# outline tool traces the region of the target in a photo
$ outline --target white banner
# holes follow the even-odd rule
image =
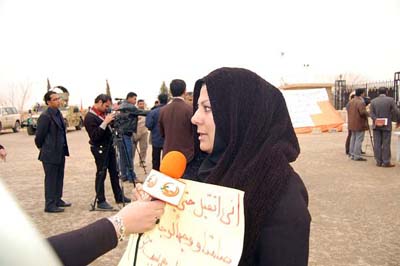
[[[307,127],[311,127],[315,126],[312,120],[311,115],[320,114],[321,110],[318,105],[318,102],[329,101],[329,99],[326,90],[327,89],[322,88],[318,89],[314,89],[292,90],[281,90],[282,93],[285,99],[292,122],[294,128]]]

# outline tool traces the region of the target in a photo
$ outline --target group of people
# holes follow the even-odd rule
[[[183,80],[174,80],[169,84],[173,99],[168,105],[166,95],[159,97],[160,107],[154,109],[148,114],[145,124],[152,132],[153,154],[153,167],[158,168],[157,155],[173,150],[179,150],[187,157],[188,165],[184,177],[198,181],[238,189],[245,192],[244,199],[245,227],[243,250],[239,265],[308,265],[310,224],[311,218],[308,208],[308,193],[300,177],[290,165],[299,155],[300,149],[282,92],[253,72],[239,68],[219,68],[195,83],[192,108],[182,100],[187,87]],[[125,235],[132,233],[139,233],[153,228],[163,212],[163,202],[146,200],[140,198],[123,208],[117,215],[99,221],[78,230],[49,238],[49,242],[64,265],[85,265],[116,246],[119,240],[123,240]],[[46,194],[46,211],[60,211],[61,207],[68,205],[62,198],[63,173],[65,158],[69,154],[65,129],[57,107],[59,95],[48,92],[44,98],[49,107],[41,116],[38,123],[38,131],[35,142],[40,150],[39,158],[42,162],[45,170],[45,183],[54,190]],[[104,180],[108,169],[116,202],[123,200],[129,202],[121,192],[114,166],[116,162],[113,148],[110,144],[111,134],[110,123],[115,119],[115,114],[106,112],[111,106],[111,97],[102,94],[96,97],[94,106],[86,116],[84,123],[90,139],[90,148],[96,162],[96,192],[99,206],[105,202],[104,191]],[[158,142],[157,136],[164,138],[164,142]],[[197,162],[199,167],[192,167]]]
[[[366,130],[370,130],[368,119],[370,116],[372,120],[373,142],[373,149],[377,167],[392,167],[396,166],[391,161],[391,143],[392,121],[397,123],[397,127],[400,122],[400,112],[396,105],[395,100],[391,97],[387,96],[388,90],[385,86],[378,89],[379,96],[373,99],[369,105],[369,113],[367,110],[367,104],[364,99],[365,95],[365,89],[356,89],[349,102],[346,107],[348,116],[348,138],[346,142],[346,152],[351,159],[355,161],[364,161],[368,160],[362,157],[362,142],[363,142]]]

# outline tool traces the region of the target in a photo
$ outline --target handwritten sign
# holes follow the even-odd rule
[[[244,235],[244,212],[243,203],[244,191],[186,180],[182,180],[186,185],[186,189],[182,199],[177,206],[167,205],[158,225],[151,231],[143,234],[138,247],[137,266],[149,266],[172,265],[176,266],[199,265],[215,266],[220,265],[226,266],[231,265],[237,265],[241,257]],[[118,266],[129,266],[133,264],[137,235],[131,235],[127,248]]]
[[[312,119],[312,115],[321,113],[320,107],[318,106],[318,102],[329,101],[327,93],[325,89],[321,88],[322,89],[315,89],[293,90],[285,90],[281,91],[285,99],[292,122],[294,128],[314,126],[314,123]]]

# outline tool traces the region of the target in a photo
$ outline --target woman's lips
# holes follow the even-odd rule
[[[203,133],[199,133],[198,131],[199,137],[197,138],[201,141],[207,134]]]

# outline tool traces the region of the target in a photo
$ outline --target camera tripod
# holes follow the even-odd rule
[[[371,132],[371,129],[368,123],[367,125],[368,127],[368,131],[370,142],[372,148],[372,152],[374,155],[374,145],[373,136]],[[366,154],[368,146],[369,146],[367,142],[365,146],[365,154]],[[369,157],[374,157],[372,156],[371,156],[363,155]]]
[[[134,140],[134,138],[132,138],[133,144],[135,145],[135,149],[139,157],[139,165],[142,169],[143,168],[145,176],[147,174],[146,167],[144,164],[144,161],[142,157],[138,148],[138,141]]]

